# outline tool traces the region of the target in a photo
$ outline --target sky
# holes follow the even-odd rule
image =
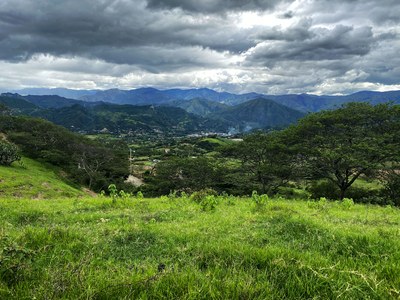
[[[161,89],[176,88],[206,88],[237,93],[254,92],[269,94],[303,93],[324,94],[347,94],[362,90],[400,90],[400,0],[246,0],[31,0],[0,0],[0,90],[7,90],[31,87],[61,87],[77,89],[107,89],[111,88],[130,89],[150,86]]]

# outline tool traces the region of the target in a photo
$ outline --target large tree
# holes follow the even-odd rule
[[[275,194],[280,186],[285,184],[292,179],[299,165],[297,164],[291,148],[286,145],[283,132],[272,132],[268,133],[258,132],[245,137],[243,142],[228,147],[223,150],[224,154],[240,159],[242,174],[247,177],[250,181],[259,184],[255,188],[262,193],[266,193]]]
[[[312,114],[301,120],[298,125],[292,126],[284,132],[287,144],[297,147],[298,157],[306,162],[308,177],[313,179],[320,178],[328,179],[338,186],[340,190],[339,198],[343,199],[348,188],[362,175],[381,168],[385,163],[399,159],[400,149],[400,106],[385,104],[373,106],[366,103],[351,103],[338,109]]]

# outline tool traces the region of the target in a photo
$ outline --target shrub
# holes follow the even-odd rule
[[[258,195],[257,191],[253,191],[252,194],[252,200],[255,204],[256,206],[256,210],[263,210],[268,202],[269,198],[267,194]]]
[[[344,198],[341,203],[341,205],[344,209],[349,210],[354,206],[354,202],[353,199],[349,198]]]
[[[307,188],[311,195],[309,196],[313,199],[319,199],[323,197],[325,198],[332,199],[332,200],[337,199],[339,194],[339,190],[337,186],[333,183],[329,181],[325,180],[320,180],[322,181],[315,181],[310,184]]]
[[[3,165],[8,166],[15,161],[20,161],[21,157],[18,152],[18,148],[16,145],[6,141],[2,140],[0,142],[0,165]]]
[[[213,195],[207,195],[201,200],[200,204],[203,211],[214,211],[218,202],[217,197]]]
[[[204,199],[208,196],[217,196],[218,194],[216,191],[210,188],[207,188],[193,193],[190,198],[193,201],[200,204],[203,200]]]
[[[391,170],[393,171],[387,173],[382,180],[384,187],[382,191],[382,196],[390,202],[391,202],[396,206],[400,206],[400,174],[394,170]]]

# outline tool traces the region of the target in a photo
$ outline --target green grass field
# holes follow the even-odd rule
[[[398,299],[400,295],[400,211],[394,208],[363,205],[349,205],[333,202],[310,203],[303,201],[272,199],[263,207],[257,208],[250,198],[219,198],[214,211],[203,211],[200,205],[187,198],[120,199],[114,205],[110,198],[77,198],[44,200],[16,199],[8,197],[0,200],[0,299],[381,299]]]
[[[40,163],[37,161],[24,157],[21,164],[14,162],[11,167],[0,166],[0,198],[8,197],[21,198],[44,199],[58,197],[73,197],[85,194],[78,189],[66,183],[60,174],[61,172],[53,167]]]

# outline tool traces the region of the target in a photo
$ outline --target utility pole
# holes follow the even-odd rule
[[[133,172],[133,160],[134,162],[133,152],[136,152],[130,148],[129,149],[129,159],[128,157],[129,165],[129,174],[132,174]]]

